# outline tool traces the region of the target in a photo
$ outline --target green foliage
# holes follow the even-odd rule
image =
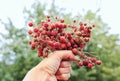
[[[72,71],[70,80],[68,81],[120,81],[120,63],[119,61],[120,57],[119,53],[120,53],[119,47],[120,49],[120,45],[117,44],[118,39],[119,40],[117,35],[109,34],[109,29],[107,26],[98,15],[89,11],[83,16],[82,17],[78,17],[81,15],[76,16],[76,18],[72,18],[71,15],[72,14],[65,14],[61,12],[63,11],[64,13],[64,9],[58,9],[55,5],[53,0],[53,2],[50,9],[48,10],[46,10],[46,4],[44,5],[40,5],[42,4],[37,1],[32,5],[31,10],[24,9],[24,14],[28,14],[24,17],[26,18],[26,22],[32,20],[37,24],[40,23],[41,19],[43,19],[45,15],[45,11],[51,15],[63,17],[65,18],[65,22],[68,23],[72,23],[71,20],[74,19],[86,21],[89,21],[90,23],[94,23],[96,24],[96,28],[94,29],[92,33],[92,37],[90,43],[89,42],[84,50],[84,51],[93,52],[94,52],[99,56],[102,61],[102,65],[100,66],[96,66],[95,68],[91,69],[87,69],[84,67],[78,67],[76,63],[73,63],[72,68],[73,66],[73,71]],[[33,67],[41,61],[41,59],[37,57],[36,50],[35,51],[31,51],[28,44],[27,45],[27,41],[29,38],[27,32],[27,27],[25,28],[19,29],[13,25],[12,21],[9,18],[9,23],[3,23],[7,33],[5,34],[0,33],[0,35],[4,41],[0,40],[1,44],[2,44],[0,48],[2,56],[2,61],[0,61],[0,81],[21,81],[27,72]]]

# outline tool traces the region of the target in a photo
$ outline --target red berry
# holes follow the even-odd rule
[[[82,35],[83,37],[87,37],[87,34],[83,33]]]
[[[46,31],[42,31],[41,33],[42,35],[46,35],[47,34]]]
[[[54,50],[54,46],[50,46],[50,48],[49,46],[50,50],[54,51],[52,50]]]
[[[71,45],[71,43],[69,42],[65,45],[68,47],[72,46]]]
[[[72,51],[73,54],[78,54],[78,50],[75,48],[73,48]]]
[[[69,33],[67,33],[68,39],[71,39],[72,37],[73,36]]]
[[[32,34],[33,31],[32,30],[28,30],[28,34]]]
[[[74,44],[75,43],[73,39],[71,39],[70,42],[72,44]]]
[[[41,35],[40,34],[39,30],[38,32],[36,32],[37,35]]]
[[[38,57],[43,56],[43,55],[42,51],[38,51]]]
[[[56,36],[57,34],[57,32],[56,31],[52,31],[51,34],[51,35]]]
[[[47,45],[54,46],[54,42],[52,41],[48,41],[47,43],[49,44]]]
[[[94,67],[93,66],[93,64],[92,63],[88,63],[87,67],[90,68]]]
[[[79,25],[82,26],[83,24],[83,22],[79,22]]]
[[[51,32],[50,31],[46,31],[46,33],[49,37],[51,34]]]
[[[84,60],[83,61],[83,65],[86,66],[88,65],[89,61],[90,60],[86,59]]]
[[[79,46],[76,44],[75,43],[73,47],[76,48]]]
[[[62,19],[59,21],[62,23],[65,21]]]
[[[87,37],[85,37],[84,40],[85,42],[89,42],[89,38]]]
[[[56,28],[60,26],[58,25],[60,24],[56,23],[54,24]]]
[[[28,25],[30,27],[32,27],[34,25],[33,22],[29,22]]]
[[[68,26],[65,24],[63,24],[63,28],[66,28]]]
[[[32,51],[33,50],[35,49],[36,43],[34,42],[32,42],[31,47]]]
[[[96,63],[97,65],[101,65],[102,62],[99,60],[97,60]]]
[[[84,42],[83,44],[80,44],[80,48],[84,48],[85,46]]]
[[[83,66],[83,63],[82,62],[78,62],[78,66]]]
[[[61,35],[60,40],[62,43],[66,43],[67,41],[65,37],[63,35],[62,37]]]
[[[80,26],[80,30],[84,30],[84,26]]]
[[[44,23],[43,25],[44,27],[48,27],[49,26],[48,23]]]
[[[75,42],[78,43],[79,43],[79,39],[77,38],[75,38]]]
[[[58,48],[60,47],[60,42],[55,42],[54,45],[57,49]]]
[[[61,49],[66,49],[66,44],[62,43],[61,45]]]
[[[62,29],[64,25],[61,23],[60,23],[58,27],[61,29]]]
[[[39,46],[38,51],[42,51],[43,49],[44,48],[40,47]]]
[[[35,32],[38,32],[38,27],[36,27],[32,30]]]
[[[84,33],[88,33],[88,29],[86,29],[88,28],[84,29]]]
[[[44,38],[47,40],[50,40],[50,38],[48,37]]]
[[[90,58],[91,61],[95,63],[96,62],[96,58]]]

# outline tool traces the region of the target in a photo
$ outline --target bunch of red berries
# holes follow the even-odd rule
[[[87,23],[79,22],[79,24],[75,26],[76,20],[73,20],[73,24],[72,25],[64,23],[64,19],[58,19],[56,16],[55,18],[47,15],[45,20],[41,20],[40,24],[37,27],[33,22],[29,22],[28,25],[32,28],[28,30],[29,35],[32,37],[32,40],[29,41],[31,48],[33,51],[36,47],[38,51],[38,56],[41,57],[47,57],[50,52],[53,52],[57,50],[72,50],[73,54],[81,56],[80,57],[80,61],[78,63],[79,66],[87,66],[88,68],[92,68],[95,64],[100,65],[101,63],[101,61],[100,60],[96,60],[96,57],[90,57],[88,56],[92,54],[91,53],[85,52],[83,52],[83,48],[84,48],[87,42],[89,42],[91,35],[91,31],[95,26],[96,25],[91,25]]]

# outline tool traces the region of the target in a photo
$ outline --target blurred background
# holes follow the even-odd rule
[[[22,81],[23,78],[28,71],[33,67],[39,63],[42,59],[37,57],[37,50],[31,51],[29,46],[28,43],[29,37],[27,33],[27,29],[28,29],[27,23],[32,20],[33,21],[37,24],[47,15],[63,17],[67,23],[71,23],[71,20],[76,19],[82,21],[92,22],[95,23],[96,27],[93,31],[92,34],[91,40],[87,45],[85,49],[85,51],[95,52],[98,55],[102,61],[102,65],[96,67],[92,69],[88,69],[83,67],[78,67],[76,63],[72,64],[73,69],[70,80],[68,81],[120,81],[120,61],[119,63],[120,57],[120,32],[119,28],[120,26],[119,21],[120,17],[119,0],[66,0],[0,0],[0,81]]]

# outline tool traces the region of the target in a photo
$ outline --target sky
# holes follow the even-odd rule
[[[120,16],[120,8],[119,10],[120,6],[120,0],[55,0],[55,4],[59,7],[61,8],[65,8],[67,13],[68,12],[73,13],[74,15],[78,13],[84,14],[86,11],[90,10],[94,12],[96,12],[100,7],[100,12],[99,10],[98,15],[100,15],[103,21],[108,24],[108,26],[112,29],[110,29],[109,33],[114,34],[118,34],[120,38],[120,32],[119,28],[120,26],[119,22]],[[13,24],[17,27],[21,28],[25,26],[25,20],[23,16],[24,16],[23,11],[24,7],[27,7],[25,8],[30,9],[31,5],[33,4],[35,0],[0,0],[0,19],[5,22],[8,22],[7,18],[10,18],[13,22]],[[39,0],[41,3],[45,3],[45,1],[48,5],[49,6],[52,0]],[[4,27],[1,23],[0,25],[0,32],[5,33],[1,31],[5,30],[4,29]]]

